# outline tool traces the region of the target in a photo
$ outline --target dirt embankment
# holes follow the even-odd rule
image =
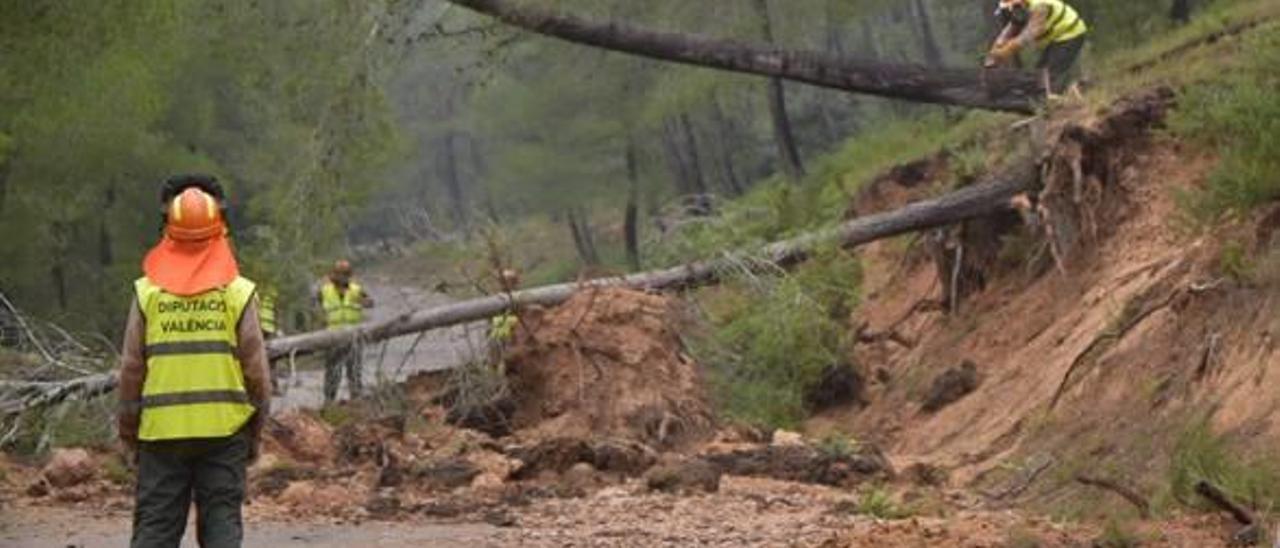
[[[1192,229],[1180,220],[1177,195],[1202,183],[1215,163],[1212,151],[1192,149],[1158,133],[1165,110],[1173,107],[1170,93],[1157,92],[1122,102],[1103,114],[1061,116],[1043,129],[1051,145],[1045,151],[1044,191],[1021,202],[1024,221],[991,234],[992,219],[921,237],[921,243],[907,248],[884,241],[867,249],[867,283],[872,292],[855,322],[895,334],[857,346],[855,359],[878,381],[869,388],[867,408],[832,412],[810,421],[810,432],[856,431],[882,444],[899,467],[926,461],[949,471],[951,485],[973,487],[996,506],[1020,505],[1091,520],[1135,511],[1125,500],[1076,483],[1079,473],[1112,477],[1152,498],[1163,489],[1176,440],[1195,421],[1208,416],[1214,431],[1249,447],[1273,452],[1280,430],[1271,416],[1280,405],[1280,393],[1268,387],[1280,363],[1275,337],[1280,327],[1280,295],[1273,280],[1241,280],[1223,269],[1224,248],[1255,250],[1260,261],[1277,251],[1267,239],[1267,211],[1206,231]],[[901,184],[890,178],[874,194],[888,207],[926,191],[918,181]],[[978,281],[960,290],[958,302],[950,303],[946,280],[971,278],[977,271]],[[962,257],[960,268],[926,251],[929,238],[942,241],[946,258]],[[993,255],[972,252],[983,245],[973,234],[997,238],[999,252]],[[926,403],[946,389],[957,394],[940,406]],[[950,376],[970,383],[964,391],[942,380]],[[972,378],[957,374],[972,363]],[[1215,545],[1230,534],[1214,534]]]

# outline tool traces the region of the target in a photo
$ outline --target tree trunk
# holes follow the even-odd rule
[[[441,175],[451,204],[451,212],[455,225],[455,230],[466,233],[470,232],[469,210],[459,175],[457,143],[458,136],[454,131],[448,131],[442,138],[442,144],[440,152],[442,169]]]
[[[782,166],[782,170],[790,181],[798,182],[805,176],[805,170],[796,143],[786,107],[785,87],[781,78],[774,77],[767,80],[766,87],[766,99],[769,109],[779,161]],[[762,36],[766,43],[772,46],[775,42],[768,0],[754,0],[753,4],[761,23]]]
[[[754,253],[732,253],[723,258],[696,262],[660,270],[527,289],[508,294],[497,294],[416,311],[385,321],[348,328],[298,334],[268,341],[268,351],[271,356],[287,355],[291,352],[306,353],[349,343],[354,339],[376,341],[406,334],[482,320],[519,306],[559,304],[582,289],[601,287],[627,287],[645,290],[674,289],[716,283],[723,272],[736,271],[745,263],[765,271],[793,265],[806,259],[818,246],[837,243],[849,248],[901,234],[950,224],[1006,210],[1012,197],[1033,188],[1039,179],[1036,165],[1028,156],[985,183],[962,188],[949,194],[909,204],[897,210],[860,217],[837,226],[768,245]],[[744,261],[745,257],[761,258],[765,261]]]
[[[1191,13],[1191,0],[1173,0],[1171,7],[1170,14],[1171,19],[1176,23],[1181,24],[1185,24],[1189,22]]]
[[[673,174],[674,185],[678,195],[684,196],[695,193],[688,165],[681,148],[675,124],[670,118],[664,121],[662,136],[663,145],[668,164]]]
[[[701,164],[697,141],[688,112],[682,112],[678,118],[680,130],[684,141],[684,151],[691,178],[692,188],[695,194],[707,194],[708,190]]]
[[[825,52],[786,50],[694,35],[654,31],[614,21],[596,21],[558,13],[508,0],[445,0],[451,3],[494,17],[508,24],[533,32],[580,44],[667,61],[790,80],[847,91],[912,101],[1027,113],[1032,113],[1034,102],[1043,95],[1038,77],[1032,73],[1009,70],[980,71],[969,68],[960,69],[930,68],[917,65],[876,62],[835,56]]]
[[[581,261],[585,265],[597,265],[599,261],[590,232],[590,228],[582,218],[583,216],[576,207],[571,207],[566,210],[566,220],[577,252]]]
[[[712,98],[711,104],[714,121],[716,125],[718,137],[718,149],[721,168],[728,189],[733,196],[740,196],[745,192],[745,188],[739,176],[733,161],[732,152],[735,148],[732,144],[735,139],[733,125],[724,113],[718,96]]]
[[[923,0],[914,0],[913,4],[916,18],[919,22],[924,56],[926,65],[933,67],[940,67],[943,63],[943,56],[936,39],[927,6]]]
[[[639,246],[638,208],[639,180],[638,163],[636,146],[634,140],[629,140],[625,152],[625,158],[628,183],[628,193],[624,216],[624,232],[625,246],[629,265],[632,271],[640,271],[641,265]]]

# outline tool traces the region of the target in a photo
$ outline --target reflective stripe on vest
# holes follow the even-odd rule
[[[322,305],[326,313],[326,323],[329,328],[336,328],[359,324],[363,321],[363,307],[361,303],[363,296],[362,286],[354,282],[349,283],[345,292],[340,292],[332,281],[328,281],[321,287],[321,297]]]
[[[270,289],[259,291],[259,304],[258,313],[260,325],[263,332],[269,334],[277,334],[276,304],[276,298],[275,291]]]
[[[255,411],[246,392],[241,364],[234,354],[237,343],[238,323],[254,293],[254,283],[244,278],[238,278],[225,287],[186,297],[169,294],[145,278],[135,281],[136,296],[145,321],[145,350],[147,371],[143,387],[139,439],[147,441],[227,437],[241,429]]]
[[[1047,7],[1048,12],[1044,28],[1036,38],[1037,43],[1041,48],[1051,43],[1067,41],[1083,35],[1087,30],[1087,26],[1075,9],[1061,0],[1029,0],[1032,10]]]

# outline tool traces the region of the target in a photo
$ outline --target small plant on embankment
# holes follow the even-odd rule
[[[834,249],[822,252],[793,272],[764,275],[744,272],[736,274],[726,286],[698,298],[706,324],[685,341],[696,358],[707,367],[717,404],[727,416],[751,423],[779,427],[794,426],[807,415],[805,392],[817,384],[826,368],[843,362],[847,354],[847,315],[856,304],[860,273],[858,263],[851,255]]]

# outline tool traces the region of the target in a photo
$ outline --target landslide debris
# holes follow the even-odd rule
[[[539,439],[551,437],[613,437],[632,440],[662,448],[677,448],[708,439],[714,432],[711,410],[697,365],[683,353],[676,330],[680,324],[676,302],[671,297],[618,288],[586,289],[558,307],[526,311],[506,359],[515,408],[512,420],[517,437]]]

